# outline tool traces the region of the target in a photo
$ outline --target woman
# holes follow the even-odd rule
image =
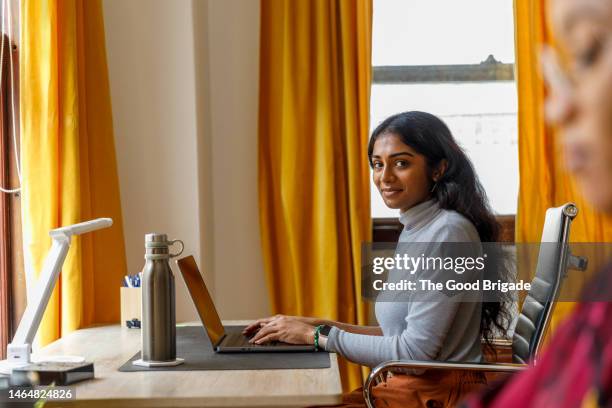
[[[369,161],[373,171],[373,179],[387,207],[400,210],[400,220],[405,226],[399,239],[400,243],[419,242],[488,242],[498,240],[499,226],[488,206],[486,196],[469,160],[453,138],[447,126],[435,116],[422,112],[407,112],[392,116],[384,121],[374,130],[368,146]],[[504,330],[505,314],[500,303],[447,301],[438,299],[434,302],[376,302],[376,316],[380,326],[360,326],[308,317],[276,316],[259,320],[245,329],[245,335],[258,331],[250,341],[257,343],[278,340],[290,343],[313,344],[316,330],[322,330],[318,342],[321,347],[338,353],[356,363],[373,367],[384,361],[397,359],[470,361],[475,362],[482,360],[481,336],[489,342],[493,328]],[[429,373],[425,375],[397,375],[373,392],[380,402],[395,403],[406,406],[423,406],[430,401],[452,401],[475,386],[484,382],[484,378],[474,374],[452,374]],[[346,401],[353,399],[362,400],[360,392],[347,396]]]
[[[574,175],[586,199],[601,212],[612,215],[612,0],[553,0],[549,3],[555,35],[565,62],[565,69],[558,64],[555,55],[549,51],[543,55],[546,78],[551,90],[546,108],[549,121],[560,128],[563,138],[567,166]],[[472,407],[612,407],[612,301],[612,266],[607,266],[584,293],[584,300],[567,319],[565,324],[557,330],[547,348],[547,352],[540,357],[537,365],[516,376],[484,395],[471,398],[465,405]]]

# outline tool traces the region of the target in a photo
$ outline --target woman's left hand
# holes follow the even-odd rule
[[[250,341],[251,343],[262,344],[272,341],[279,341],[291,344],[314,344],[314,333],[315,327],[311,325],[307,324],[289,316],[282,316],[282,315],[273,319],[269,322],[262,326]]]

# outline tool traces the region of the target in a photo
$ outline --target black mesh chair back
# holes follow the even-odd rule
[[[566,271],[569,256],[569,250],[567,246],[571,222],[577,214],[577,207],[571,202],[560,207],[547,209],[539,253],[535,276],[531,283],[531,289],[525,299],[516,325],[512,342],[513,363],[526,364],[537,354],[550,319],[554,303],[558,295],[561,283]]]

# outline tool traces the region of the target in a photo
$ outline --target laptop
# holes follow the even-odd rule
[[[213,346],[215,352],[222,353],[267,352],[296,352],[315,351],[314,345],[298,345],[281,342],[272,342],[258,345],[249,343],[250,337],[245,336],[240,332],[228,332],[223,325],[195,261],[192,255],[176,261],[186,284],[199,316]]]

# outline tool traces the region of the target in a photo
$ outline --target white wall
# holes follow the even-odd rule
[[[128,265],[130,271],[139,271],[143,264],[143,237],[146,232],[161,231],[184,241],[186,254],[193,254],[201,268],[223,318],[230,319],[258,317],[269,313],[260,249],[257,202],[257,98],[259,39],[259,2],[250,0],[104,0],[107,48]],[[177,284],[177,321],[196,320],[196,315],[179,273],[175,273]]]
[[[215,255],[214,259],[216,300],[219,307],[231,317],[267,315],[269,307],[261,254],[258,207],[257,172],[257,133],[259,62],[259,1],[249,0],[208,0],[208,8],[211,123],[213,192]]]

